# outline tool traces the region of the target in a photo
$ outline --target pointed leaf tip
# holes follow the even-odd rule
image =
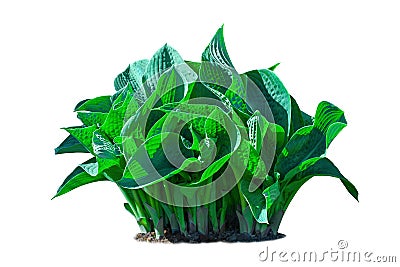
[[[213,63],[217,63],[225,67],[230,68],[234,68],[233,64],[231,60],[227,51],[224,39],[223,30],[224,25],[222,25],[217,31],[214,35],[212,39],[205,49],[202,54],[202,61],[210,62]]]
[[[267,69],[273,71],[280,65],[280,62],[277,63],[272,66]]]

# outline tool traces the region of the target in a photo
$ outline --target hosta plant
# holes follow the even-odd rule
[[[74,109],[82,125],[64,128],[70,135],[55,149],[56,154],[71,153],[88,153],[88,160],[76,167],[60,186],[55,198],[83,185],[99,181],[109,181],[120,190],[126,199],[125,207],[134,217],[143,232],[154,232],[157,237],[177,235],[184,237],[199,236],[206,240],[218,237],[226,237],[227,233],[261,239],[277,237],[279,225],[292,199],[303,184],[313,176],[329,176],[337,178],[354,198],[358,199],[358,193],[354,185],[342,175],[338,169],[324,154],[335,137],[347,125],[343,111],[329,102],[320,102],[313,117],[302,111],[274,72],[277,64],[267,69],[259,69],[240,74],[236,71],[227,52],[221,27],[203,51],[200,62],[185,61],[173,48],[166,44],[156,52],[150,60],[140,60],[131,64],[114,79],[114,94],[80,101]]]

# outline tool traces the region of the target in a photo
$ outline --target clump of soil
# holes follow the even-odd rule
[[[274,235],[271,231],[267,236],[262,236],[259,234],[252,235],[245,233],[240,233],[236,230],[229,230],[219,233],[210,232],[208,236],[203,235],[197,232],[189,234],[186,236],[179,233],[172,233],[168,230],[164,230],[164,237],[156,238],[155,232],[143,233],[138,233],[135,238],[137,241],[141,241],[155,243],[200,243],[215,242],[219,242],[219,241],[232,243],[235,242],[255,242],[271,240],[279,239],[285,237],[285,235],[280,233]]]

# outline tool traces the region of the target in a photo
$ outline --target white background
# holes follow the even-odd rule
[[[178,266],[227,266],[252,265],[265,266],[270,263],[258,261],[258,254],[268,246],[270,250],[303,251],[336,249],[338,240],[347,240],[352,251],[371,251],[378,255],[397,255],[398,262],[399,218],[398,200],[399,184],[399,125],[398,106],[400,47],[399,33],[400,17],[396,1],[195,1],[49,1],[2,1],[0,5],[1,174],[0,195],[0,266],[138,266],[142,264],[174,264]],[[68,135],[58,128],[80,124],[71,110],[79,100],[113,93],[113,78],[133,61],[149,57],[167,41],[187,60],[199,60],[201,53],[215,32],[224,22],[225,26],[225,40],[233,63],[240,72],[281,63],[276,72],[303,109],[313,115],[319,101],[328,100],[344,109],[349,124],[336,139],[328,152],[328,156],[357,187],[360,193],[359,204],[350,196],[338,180],[324,177],[314,178],[299,191],[287,212],[279,231],[288,236],[278,241],[246,244],[231,244],[171,245],[138,243],[132,237],[139,230],[134,220],[123,208],[123,197],[114,185],[106,182],[88,185],[52,201],[50,199],[67,174],[79,163],[87,159],[87,155],[54,155],[53,149]]]

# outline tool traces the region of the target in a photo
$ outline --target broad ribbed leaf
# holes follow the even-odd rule
[[[278,197],[272,197],[276,199],[271,206],[273,206],[271,212],[275,212],[279,209],[285,211],[293,198],[302,185],[306,182],[311,178],[315,176],[329,176],[334,177],[340,179],[340,180],[350,194],[358,201],[358,192],[354,185],[342,175],[336,166],[328,159],[324,157],[317,157],[315,158],[311,158],[303,162],[298,166],[287,174],[285,178],[281,183],[280,188],[280,193]]]
[[[254,148],[257,152],[259,154],[263,148],[266,149],[272,149],[276,150],[284,144],[285,140],[285,133],[282,127],[276,124],[268,122],[266,118],[257,110],[248,120],[247,123],[249,136],[249,140]]]
[[[157,82],[161,75],[170,68],[175,65],[182,64],[184,63],[184,61],[177,51],[168,45],[166,44],[156,52],[153,56],[148,64],[145,72],[143,76],[143,81],[145,84],[145,89],[147,97],[148,97],[156,90]]]
[[[319,104],[316,112],[314,126],[325,134],[326,134],[330,126],[334,123],[339,122],[343,124],[347,124],[344,114],[344,112],[336,106],[328,102],[324,101],[323,101],[319,103]]]
[[[121,132],[124,124],[125,118],[128,117],[128,118],[137,111],[139,107],[137,101],[129,94],[124,97],[122,95],[118,97],[118,99],[114,102],[112,107],[104,123],[100,128],[110,139],[114,139],[116,137],[121,136]]]
[[[122,89],[129,83],[131,83],[132,87],[135,89],[139,90],[142,86],[142,78],[146,70],[146,68],[149,62],[149,60],[145,59],[144,60],[140,60],[135,62],[131,64],[126,68],[124,72],[121,73],[115,78],[114,83],[115,90],[118,91]]]
[[[176,69],[175,67],[171,67],[169,70],[163,73],[158,81],[157,86],[157,92],[160,98],[158,101],[160,104],[154,106],[157,107],[161,105],[177,102],[183,99],[187,92],[188,88],[187,84],[186,84],[184,79]]]
[[[231,106],[242,112],[246,113],[248,112],[247,107],[245,101],[246,97],[246,93],[245,88],[240,75],[233,69],[227,68],[223,66],[219,65],[215,63],[203,62],[201,65],[199,74],[201,82],[211,91],[215,94],[221,99],[225,98],[229,101]]]
[[[85,126],[100,125],[104,123],[106,119],[108,114],[106,113],[98,112],[82,111],[78,111],[77,114],[77,116],[82,122]]]
[[[345,123],[340,122],[337,122],[333,123],[329,126],[327,131],[326,134],[326,147],[328,148],[333,140],[340,132],[343,128],[347,126],[347,124]]]
[[[314,157],[319,157],[325,154],[327,148],[340,131],[345,127],[346,123],[344,116],[343,111],[332,104],[324,101],[319,104],[316,112],[314,125],[301,128],[293,135],[278,158],[275,167],[275,171],[279,172],[283,178],[286,174],[291,170],[304,161]]]
[[[111,107],[111,96],[102,96],[84,101],[82,101],[76,106],[74,111],[86,111],[97,112],[108,113]]]
[[[96,176],[92,176],[85,171],[86,167],[81,166],[87,164],[91,165],[95,162],[95,158],[93,158],[85,162],[76,168],[74,170],[64,181],[57,191],[56,195],[52,198],[55,198],[71,191],[72,190],[84,185],[94,182],[108,180],[101,174],[100,174]]]
[[[118,156],[120,155],[120,151],[118,149],[100,130],[96,130],[93,134],[92,143],[93,151],[96,156],[100,158],[107,159],[114,159]]]
[[[199,160],[193,157],[193,152],[185,148],[179,135],[175,133],[161,133],[150,138],[137,149],[127,163],[127,167],[132,177],[124,177],[117,183],[122,187],[135,189],[150,185],[168,178],[195,164],[199,165]],[[171,159],[175,162],[170,162]]]
[[[223,33],[223,26],[221,26],[216,33],[202,54],[202,61],[206,61],[220,64],[220,65],[231,68],[235,68],[234,67],[228,54],[225,43]]]
[[[259,70],[255,70],[245,73],[250,80],[252,80],[247,83],[247,87],[251,86],[254,87],[251,82],[258,88],[264,96],[270,109],[272,113],[273,118],[269,118],[269,117],[265,115],[269,121],[276,123],[283,127],[287,135],[289,135],[290,128],[291,106],[291,101],[290,96],[284,86],[280,80],[272,71],[264,69]],[[254,104],[248,101],[247,105],[248,104],[254,111],[258,109],[261,110],[261,108],[254,107]],[[251,93],[252,90],[248,90],[247,94]]]
[[[307,126],[298,130],[291,138],[281,153],[278,157],[275,167],[275,171],[280,173],[281,177],[284,177],[290,170],[294,168],[301,163],[306,160],[315,157],[319,157],[325,154],[326,150],[326,139],[324,135],[321,131],[317,129],[312,126]]]
[[[64,129],[69,133],[84,146],[87,150],[93,154],[92,143],[92,139],[94,131],[98,128],[94,124],[93,126],[83,127],[74,127],[62,128]]]
[[[71,135],[70,135],[56,148],[55,149],[55,154],[72,153],[89,153],[88,149],[85,148],[76,138]]]

